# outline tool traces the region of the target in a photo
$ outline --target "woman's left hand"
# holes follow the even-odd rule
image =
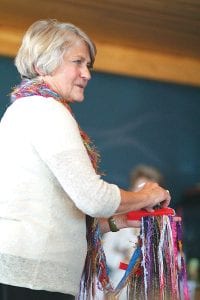
[[[117,214],[112,217],[114,220],[116,226],[118,230],[125,228],[140,228],[141,224],[141,221],[135,220],[128,220],[127,218],[127,214]],[[100,217],[99,222],[101,228],[101,232],[104,233],[111,231],[110,228],[109,223],[107,218],[101,218]],[[173,219],[177,222],[181,222],[182,220],[182,218],[178,216],[174,216]]]
[[[135,228],[139,228],[141,225],[141,221],[135,220],[128,220],[127,215],[128,214],[122,214],[118,215],[114,215],[113,218],[115,219],[116,225],[119,229],[126,228],[134,227]]]

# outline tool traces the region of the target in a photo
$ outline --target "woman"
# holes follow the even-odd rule
[[[105,232],[111,230],[115,231],[124,227],[137,225],[136,222],[126,222],[126,212],[143,208],[149,210],[159,203],[163,206],[169,206],[170,196],[168,192],[154,183],[148,183],[139,192],[133,192],[122,190],[117,186],[103,181],[97,171],[98,156],[88,137],[79,127],[68,104],[75,101],[82,102],[84,98],[84,91],[91,77],[90,70],[94,63],[96,52],[95,46],[89,37],[81,30],[72,24],[60,23],[54,20],[41,20],[36,22],[29,28],[24,37],[15,61],[16,66],[23,79],[21,84],[12,92],[12,104],[5,113],[1,121],[0,130],[0,181],[0,281],[7,296],[6,300],[14,299],[12,293],[18,293],[20,299],[68,299],[78,294],[80,280],[86,258],[87,248],[91,251],[90,239],[86,240],[86,226],[88,235],[98,231]],[[92,258],[88,254],[86,263]],[[100,251],[101,245],[95,250]]]

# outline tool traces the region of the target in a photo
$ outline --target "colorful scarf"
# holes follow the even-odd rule
[[[11,102],[13,102],[18,99],[23,97],[27,97],[36,95],[41,96],[45,98],[51,97],[60,102],[69,110],[71,114],[73,114],[68,102],[61,97],[58,93],[54,91],[43,81],[36,79],[31,80],[27,79],[24,79],[19,86],[16,86],[11,94]],[[99,167],[100,158],[99,154],[91,140],[87,134],[79,127],[80,134],[85,147],[87,151],[93,166],[94,167],[97,172]]]
[[[118,299],[122,289],[127,288],[127,300],[189,300],[185,262],[182,247],[182,234],[180,222],[175,222],[171,216],[143,217],[141,221],[141,231],[138,240],[138,245],[132,257],[122,278],[116,288],[113,288],[112,284],[109,278],[109,271],[106,264],[106,259],[102,245],[100,228],[97,220],[86,215],[87,237],[88,249],[80,285],[78,300],[91,300],[98,299],[97,293],[97,289],[102,290],[106,296],[106,299]],[[51,89],[46,83],[36,80],[23,80],[21,84],[15,88],[11,95],[11,100],[14,101],[20,98],[37,95],[42,96],[45,98],[52,97],[63,104],[72,113],[70,106],[63,100],[61,96]],[[79,128],[82,139],[95,170],[97,171],[99,163],[99,156],[95,147],[86,133],[80,128]]]

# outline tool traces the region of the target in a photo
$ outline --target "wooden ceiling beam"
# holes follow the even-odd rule
[[[95,69],[100,71],[104,71],[117,74],[121,74],[131,76],[156,80],[176,83],[189,85],[200,86],[200,59],[184,56],[174,55],[167,53],[153,52],[146,50],[138,49],[134,48],[122,47],[99,43],[97,43],[97,49],[99,49],[97,53],[97,57],[95,63]]]
[[[190,57],[166,54],[133,48],[134,47],[121,47],[118,45],[109,44],[101,42],[97,42],[97,55],[95,63],[95,70],[98,71],[124,75],[137,77],[182,84],[187,84],[196,86],[200,86],[200,59]],[[0,28],[0,55],[14,57],[16,54],[20,44],[23,33],[19,29],[7,28]]]
[[[100,71],[155,80],[200,86],[200,41],[199,37],[200,29],[200,21],[199,19],[200,7],[197,0],[189,0],[177,1],[169,0],[164,2],[152,0],[104,0],[100,1],[86,0],[35,0],[34,6],[31,1],[21,0],[1,0],[0,9],[0,55],[14,57],[20,45],[22,37],[26,29],[36,20],[46,18],[55,18],[61,21],[72,22],[88,33],[96,43],[98,52],[95,64],[95,70]]]

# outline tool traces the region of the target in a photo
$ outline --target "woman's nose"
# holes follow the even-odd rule
[[[90,80],[91,78],[91,74],[89,69],[88,66],[84,66],[81,71],[81,77],[87,80]]]

